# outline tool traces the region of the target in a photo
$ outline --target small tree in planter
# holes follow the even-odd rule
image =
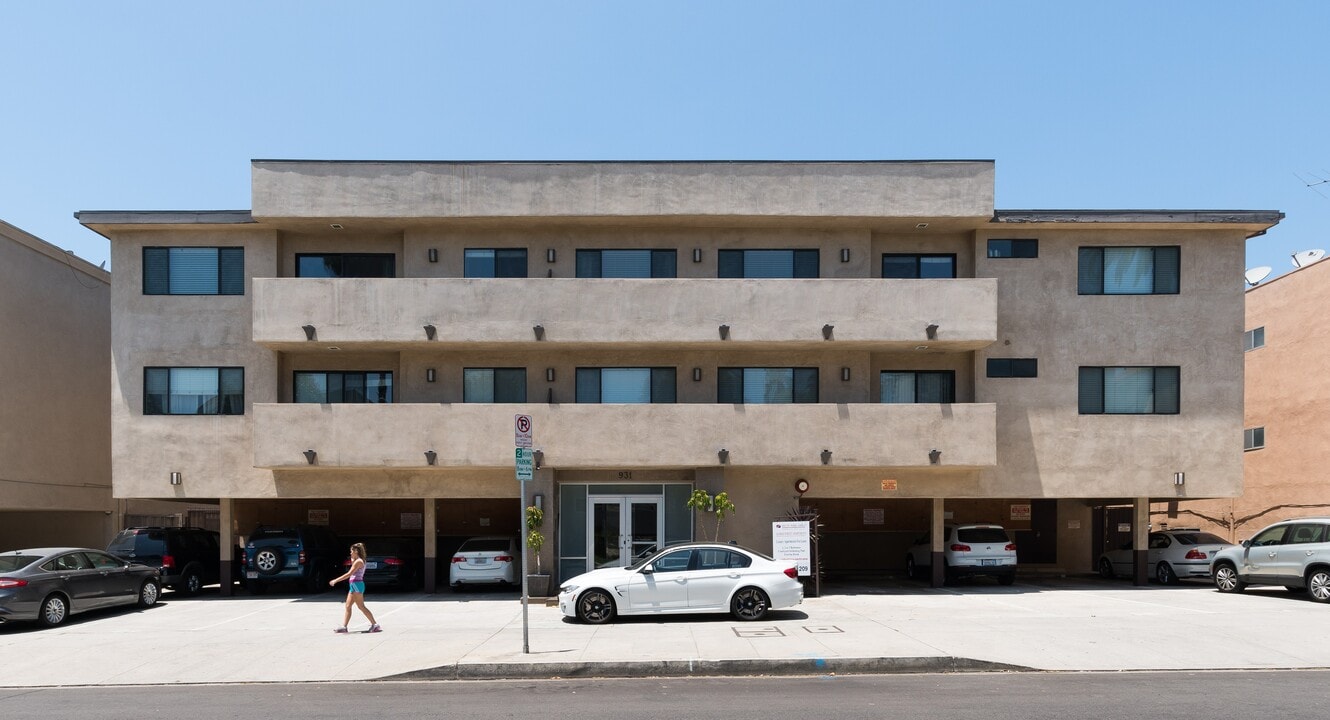
[[[529,594],[542,597],[548,595],[548,584],[549,576],[542,572],[540,552],[546,539],[539,529],[543,526],[543,511],[535,506],[528,506],[525,511],[525,521],[527,532],[526,543],[529,550],[534,554],[536,563],[536,573],[528,576],[528,584]]]
[[[730,501],[726,492],[719,493],[713,497],[703,489],[695,489],[685,505],[696,512],[707,513],[714,513],[716,517],[716,526],[714,540],[719,542],[719,530],[721,523],[727,515],[734,514],[736,510],[734,504]],[[703,526],[703,538],[705,541],[705,526]]]

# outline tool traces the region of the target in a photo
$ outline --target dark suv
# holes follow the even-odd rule
[[[328,527],[312,525],[258,526],[250,535],[245,551],[245,575],[249,589],[258,594],[265,592],[271,584],[284,582],[298,585],[311,592],[317,592],[328,589],[327,582],[341,574],[341,560],[350,553],[340,540]]]
[[[125,559],[159,569],[162,585],[187,595],[197,594],[203,586],[219,582],[220,562],[219,533],[199,528],[133,527],[120,531],[106,548],[107,552]]]

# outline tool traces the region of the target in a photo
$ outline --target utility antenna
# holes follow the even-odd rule
[[[1294,172],[1295,177],[1307,187],[1317,194],[1324,198],[1329,199],[1326,195],[1317,188],[1317,186],[1330,183],[1330,178],[1324,176],[1330,176],[1330,172],[1322,171],[1322,176],[1318,176],[1314,173],[1310,174],[1312,180],[1310,181]]]

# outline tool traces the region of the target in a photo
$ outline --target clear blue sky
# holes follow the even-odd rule
[[[108,259],[108,243],[73,220],[77,210],[249,209],[249,159],[591,160],[754,159],[790,160],[994,159],[1000,209],[1281,209],[1288,218],[1267,235],[1249,242],[1248,263],[1288,271],[1290,252],[1330,245],[1330,183],[1311,189],[1305,183],[1330,178],[1329,2],[789,2],[551,2],[264,2],[5,2],[0,7],[5,42],[0,76],[0,218],[96,263]]]

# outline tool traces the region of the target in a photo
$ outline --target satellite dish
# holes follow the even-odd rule
[[[1295,253],[1291,256],[1293,265],[1298,268],[1307,266],[1320,260],[1325,257],[1326,251],[1322,249],[1311,249]]]
[[[1272,268],[1268,266],[1262,266],[1249,269],[1245,272],[1246,282],[1250,285],[1255,286],[1271,274]]]

